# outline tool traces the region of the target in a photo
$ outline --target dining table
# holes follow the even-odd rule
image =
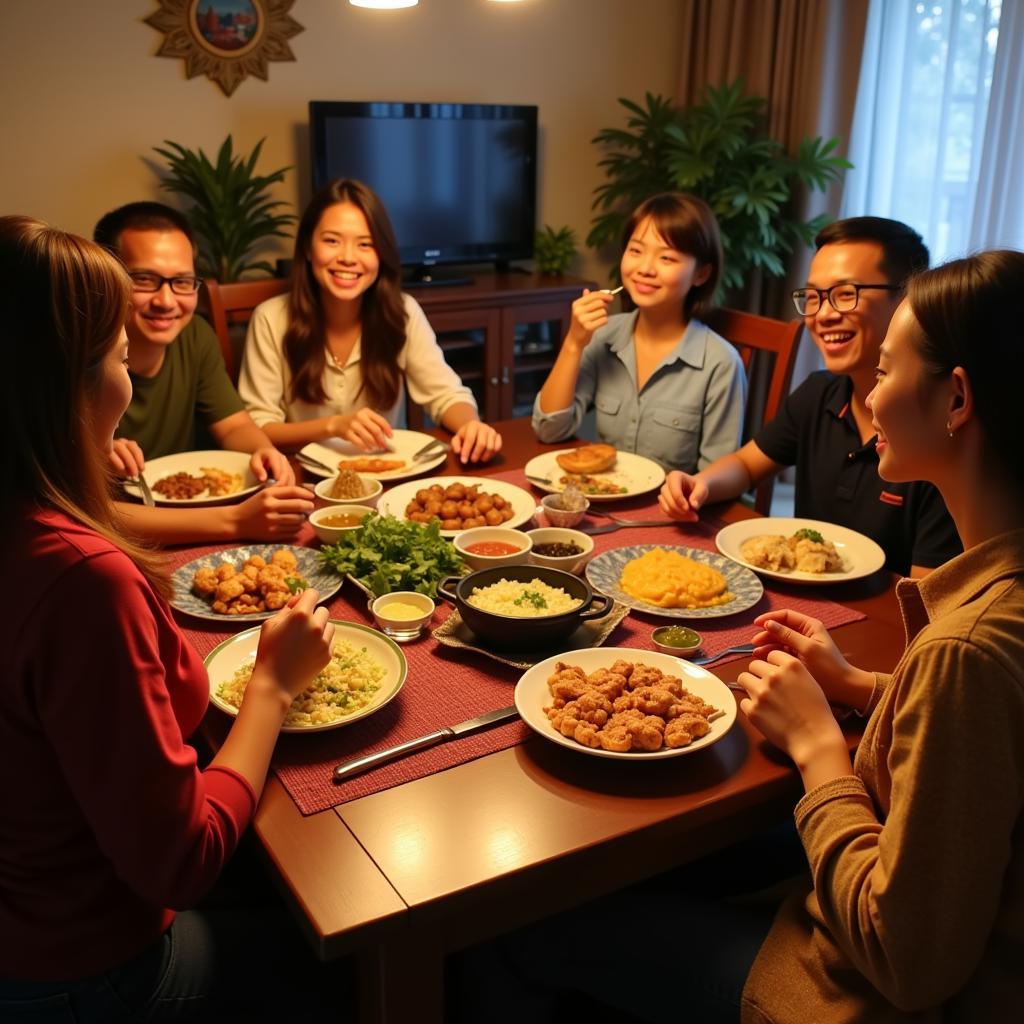
[[[802,786],[792,763],[756,731],[740,710],[734,727],[716,743],[682,757],[632,764],[573,751],[532,732],[519,719],[433,747],[335,786],[331,765],[511,703],[520,669],[464,647],[444,646],[429,630],[403,648],[410,668],[405,687],[384,710],[333,732],[281,736],[253,826],[268,865],[318,959],[356,958],[357,1006],[338,1005],[339,1020],[440,1022],[445,1019],[445,959],[456,952],[701,858],[790,818]],[[766,578],[764,598],[746,612],[693,624],[711,641],[710,654],[752,637],[756,613],[792,605],[822,616],[846,658],[883,672],[895,666],[906,640],[895,600],[895,577],[881,569],[864,578],[825,585],[797,586]],[[528,417],[495,423],[504,443],[499,454],[486,464],[462,465],[454,454],[424,475],[505,480],[543,497],[523,476],[523,467],[535,456],[580,442],[546,445],[536,441]],[[713,549],[717,528],[756,515],[748,504],[737,501],[708,507],[695,525],[674,523],[596,534],[597,551],[640,542]],[[601,640],[606,646],[653,652],[651,631],[670,620],[631,609]],[[233,623],[200,620],[175,612],[186,635],[204,656],[237,631]],[[374,627],[364,594],[347,581],[328,604],[332,618]],[[605,507],[628,519],[662,518],[654,491]],[[200,729],[204,742],[217,749],[231,720],[212,705]],[[749,654],[714,661],[708,670],[729,684],[748,666]],[[218,550],[210,545],[171,550],[175,567]],[[852,750],[863,723],[853,715],[842,722]],[[440,601],[432,626],[439,632],[451,610]],[[294,543],[315,547],[318,541],[307,524]]]

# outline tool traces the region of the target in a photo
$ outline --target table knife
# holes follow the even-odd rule
[[[349,777],[406,755],[429,747],[453,738],[470,733],[516,716],[517,708],[513,705],[492,711],[450,727],[444,727],[436,731],[368,755],[347,761],[335,767],[332,775],[334,783],[343,782]]]
[[[450,445],[439,439],[434,439],[412,455],[411,461],[416,462],[435,457],[443,451],[446,452],[450,449]]]

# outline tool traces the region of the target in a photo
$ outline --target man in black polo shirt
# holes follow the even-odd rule
[[[812,374],[786,400],[777,416],[739,451],[719,459],[694,476],[671,471],[658,499],[664,511],[673,518],[692,522],[705,504],[734,498],[791,464],[796,466],[795,516],[840,524],[871,537],[884,549],[889,570],[920,577],[963,550],[955,529],[937,489],[924,482],[889,484],[878,477],[875,437],[865,399],[874,386],[879,349],[908,277],[928,266],[928,252],[917,232],[900,222],[871,216],[834,222],[819,233],[806,287],[794,292],[794,301],[823,357],[826,369]]]

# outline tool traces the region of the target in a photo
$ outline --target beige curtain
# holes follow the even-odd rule
[[[684,30],[677,100],[682,106],[698,101],[707,85],[722,85],[742,75],[748,92],[768,99],[769,132],[792,152],[801,138],[808,135],[839,136],[844,140],[839,150],[844,156],[852,122],[869,0],[679,0],[684,10]],[[785,280],[752,281],[744,304],[751,310],[788,320],[793,314],[788,292],[803,283],[811,253],[795,253]],[[798,197],[798,211],[806,218],[824,211],[837,215],[842,186],[833,186],[827,194],[815,193]],[[801,380],[799,364],[793,379]]]

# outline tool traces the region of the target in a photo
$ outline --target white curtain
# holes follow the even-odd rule
[[[987,120],[979,164],[978,185],[968,238],[968,249],[1003,248],[1024,249],[1024,189],[1021,184],[1021,170],[1024,165],[1024,27],[1024,0],[1003,0]]]
[[[1024,0],[871,0],[850,149],[854,169],[846,175],[840,216],[871,214],[902,220],[919,230],[931,250],[933,264],[974,250],[999,245],[1024,249],[1024,204],[1019,183],[1024,150],[1024,72],[1020,57],[1024,40]]]

